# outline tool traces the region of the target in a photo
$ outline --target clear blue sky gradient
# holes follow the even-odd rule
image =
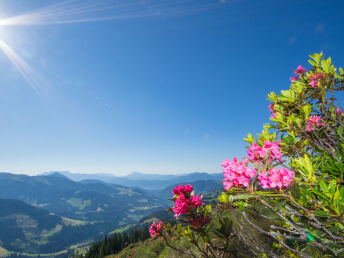
[[[323,50],[325,54],[331,56],[337,66],[344,65],[344,1],[336,1],[250,1],[246,0],[224,1],[199,0],[199,2],[181,1],[172,15],[166,4],[152,14],[151,1],[142,4],[140,11],[150,13],[145,17],[131,17],[115,20],[71,24],[0,27],[0,37],[49,82],[53,92],[48,96],[41,96],[32,89],[5,55],[0,52],[0,171],[33,174],[53,170],[68,170],[73,172],[126,174],[135,171],[147,173],[183,173],[197,171],[220,172],[222,159],[245,155],[245,144],[242,138],[250,132],[259,133],[269,116],[267,93],[288,88],[294,69],[300,64],[307,65],[308,55]],[[2,0],[0,4],[0,18],[21,14],[58,1],[24,0]]]

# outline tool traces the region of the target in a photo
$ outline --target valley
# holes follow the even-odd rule
[[[190,175],[174,176],[161,176],[160,188],[149,189],[150,182],[154,185],[153,175],[147,175],[135,173],[133,178],[126,178],[127,184],[135,185],[137,181],[141,181],[142,188],[126,186],[107,182],[103,180],[88,178],[78,181],[74,181],[61,173],[56,172],[37,176],[18,175],[7,173],[0,173],[0,225],[2,229],[0,233],[0,257],[26,257],[30,256],[53,257],[67,257],[73,254],[76,249],[84,249],[93,242],[101,239],[108,234],[129,229],[136,225],[146,226],[154,217],[168,216],[164,210],[168,207],[172,188],[178,183],[185,183],[185,179],[194,179],[195,190],[199,192],[206,192],[217,189],[222,182],[208,179],[217,178],[217,175],[198,173]],[[167,178],[171,180],[172,184],[166,187]]]

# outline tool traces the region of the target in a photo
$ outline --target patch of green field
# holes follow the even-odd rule
[[[82,210],[86,207],[90,205],[92,201],[90,200],[85,200],[78,198],[71,198],[70,200],[69,198],[66,202],[70,205],[76,208],[80,208],[78,209]]]
[[[67,253],[67,250],[63,250],[58,252],[52,253],[47,253],[43,254],[41,253],[37,254],[29,253],[22,252],[24,253],[16,252],[9,252],[12,254],[23,255],[33,257],[38,257],[36,256],[43,257],[52,257],[63,254]]]
[[[129,229],[132,225],[127,225],[127,226],[120,228],[117,229],[109,233],[112,234],[117,233],[121,233]]]
[[[140,220],[142,217],[141,215],[133,214],[128,214],[127,216],[128,218],[133,220],[136,221]]]
[[[55,234],[56,233],[60,232],[62,230],[63,226],[59,224],[57,224],[56,227],[50,230],[43,230],[41,233],[41,237],[49,237]]]
[[[147,206],[137,207],[130,209],[129,208],[129,212],[133,213],[137,211],[144,211],[160,207],[160,205],[155,205],[157,206]]]
[[[61,217],[63,221],[63,223],[67,226],[76,226],[89,224],[89,222],[87,221],[76,220],[65,217]]]
[[[120,190],[119,194],[122,195],[126,195],[131,196],[138,195],[138,193],[133,191],[132,189],[121,188],[118,190]]]

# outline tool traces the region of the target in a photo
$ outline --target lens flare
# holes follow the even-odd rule
[[[51,97],[53,92],[49,84],[40,74],[29,65],[11,48],[9,46],[7,43],[0,39],[0,47],[2,50],[7,56],[11,62],[16,68],[18,71],[24,78],[30,86],[34,89],[37,94],[41,96],[46,98],[50,98]]]
[[[168,0],[150,0],[145,1],[141,0],[116,1],[85,1],[71,0],[69,1],[65,1],[58,4],[48,6],[32,12],[0,20],[0,26],[31,25],[65,24],[70,23],[76,23],[102,21],[111,20],[130,19],[146,17],[162,16],[166,17],[190,14],[201,11],[209,10],[221,6],[221,2],[186,0],[176,0],[172,1]]]
[[[116,20],[134,19],[148,17],[157,17],[162,18],[175,17],[194,14],[199,12],[203,12],[223,6],[224,1],[204,0],[205,1],[195,0],[103,0],[66,0],[59,3],[51,5],[26,13],[0,20],[0,26],[8,26],[6,27],[17,26],[47,25],[90,22]],[[15,53],[5,41],[0,39],[0,47],[20,73],[36,92],[47,94],[51,90],[49,85],[43,77],[29,65],[16,53]]]

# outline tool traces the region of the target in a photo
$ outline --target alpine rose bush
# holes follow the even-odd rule
[[[172,190],[174,206],[169,209],[180,223],[174,227],[175,236],[185,237],[190,243],[186,251],[171,245],[166,235],[170,227],[159,222],[158,224],[153,223],[149,231],[152,237],[161,236],[169,247],[187,257],[238,257],[238,249],[233,249],[233,245],[239,244],[240,248],[252,252],[248,257],[343,257],[344,251],[344,118],[343,108],[337,98],[337,93],[344,93],[344,70],[340,67],[338,71],[331,62],[331,58],[325,59],[322,53],[312,55],[309,61],[311,67],[307,69],[300,65],[294,72],[295,76],[290,78],[291,84],[289,89],[281,91],[279,95],[273,92],[268,95],[271,122],[264,125],[262,133],[254,137],[250,134],[244,140],[248,142],[247,155],[240,161],[236,158],[222,161],[224,191],[219,195],[217,206],[205,205],[202,196],[195,195],[192,185],[179,185]],[[258,246],[257,234],[266,234],[271,241]],[[260,220],[267,221],[262,228]]]
[[[174,199],[175,205],[172,209],[172,210],[175,214],[173,216],[178,217],[182,214],[187,214],[187,213],[192,211],[192,209],[198,206],[205,205],[202,201],[202,196],[188,195],[192,192],[193,188],[191,185],[182,186],[184,185],[179,185],[173,189]]]
[[[163,223],[161,220],[157,225],[154,221],[151,225],[149,229],[149,232],[152,238],[157,237],[155,236],[160,236],[162,232],[163,228]]]

